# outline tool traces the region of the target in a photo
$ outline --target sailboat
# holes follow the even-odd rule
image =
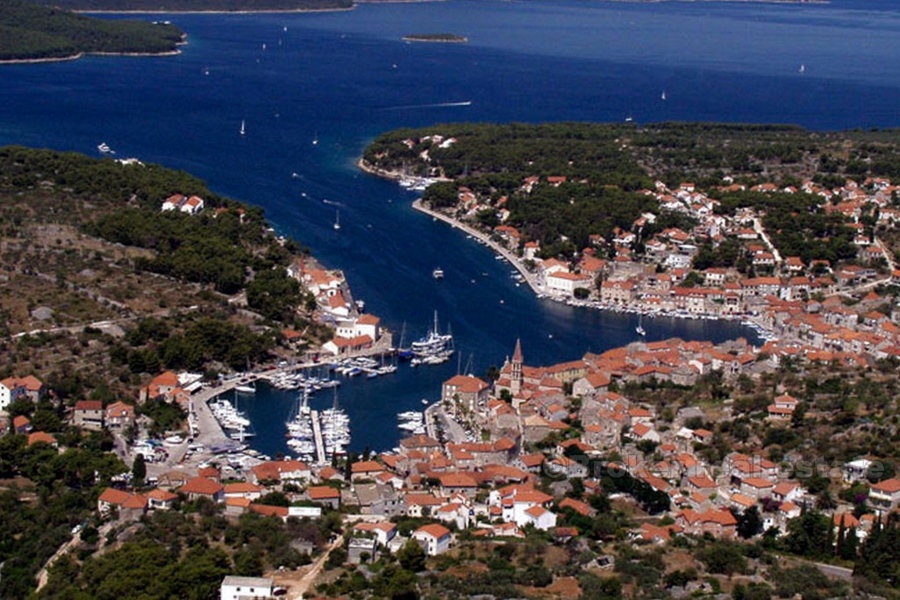
[[[642,326],[642,315],[643,314],[639,315],[639,321],[637,326],[635,330],[640,336],[644,336],[646,335],[646,331],[645,330]]]
[[[666,92],[664,89],[661,94],[661,100],[665,101],[667,98]]]
[[[341,227],[339,221],[339,211],[336,211],[336,218],[333,226],[335,230],[339,230]]]
[[[240,135],[244,136],[246,132],[245,125],[245,120],[242,119],[240,129]]]
[[[806,69],[806,65],[805,64],[801,64],[799,70],[800,73],[805,73]]]

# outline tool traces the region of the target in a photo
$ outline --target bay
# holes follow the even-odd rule
[[[460,121],[536,122],[567,120],[652,122],[670,120],[795,123],[817,130],[899,126],[896,97],[900,89],[900,10],[887,0],[836,1],[830,4],[646,3],[451,0],[416,4],[364,4],[351,11],[337,13],[166,16],[190,34],[181,55],[168,58],[91,57],[72,62],[0,67],[0,142],[97,154],[96,145],[106,141],[118,154],[189,171],[205,179],[216,192],[262,206],[279,232],[297,238],[328,266],[344,269],[356,297],[398,334],[406,323],[407,341],[424,334],[436,309],[443,327],[452,324],[461,360],[426,369],[403,369],[388,378],[346,380],[338,397],[353,419],[353,450],[391,448],[399,437],[394,415],[436,398],[442,381],[461,370],[481,375],[489,365],[500,365],[520,337],[528,364],[549,364],[634,341],[634,317],[575,308],[540,300],[509,278],[509,267],[458,231],[411,210],[412,193],[359,172],[354,163],[368,141],[385,129]],[[282,425],[294,396],[262,390],[255,400],[244,401],[259,434],[253,444],[267,454],[284,450]],[[728,339],[749,333],[731,323],[644,319],[649,338]],[[468,36],[469,44],[404,43],[402,35],[444,31]],[[444,268],[444,280],[430,278],[435,265]],[[314,405],[331,404],[328,394],[315,398]],[[331,226],[339,209],[342,228]]]

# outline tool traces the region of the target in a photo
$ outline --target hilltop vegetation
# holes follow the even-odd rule
[[[230,12],[235,11],[248,12],[350,9],[355,3],[351,0],[164,0],[59,0],[54,4],[66,9],[84,11],[102,11],[123,12],[127,11],[179,12]]]
[[[642,126],[627,124],[556,123],[536,125],[514,124],[447,124],[417,129],[400,129],[380,135],[366,148],[363,159],[372,167],[400,175],[448,178],[428,187],[423,199],[436,209],[456,206],[459,187],[465,187],[494,207],[503,197],[509,214],[504,223],[518,229],[526,239],[539,241],[546,257],[572,254],[589,245],[588,236],[596,233],[608,239],[616,228],[628,230],[643,212],[659,213],[657,202],[641,192],[659,181],[674,189],[687,180],[721,201],[721,211],[733,213],[738,206],[769,210],[766,227],[774,231],[784,230],[775,243],[787,255],[836,260],[850,256],[849,235],[836,217],[812,209],[820,200],[808,194],[786,194],[780,189],[800,186],[805,179],[827,188],[843,184],[847,178],[900,177],[900,131],[820,133],[793,126],[665,123]],[[660,214],[656,222],[642,232],[644,240],[668,227],[691,227],[682,215]],[[764,194],[720,190],[727,180],[748,187],[763,181],[777,184],[779,192]],[[565,179],[562,184],[522,189],[528,177]],[[484,211],[481,224],[489,228],[498,224],[494,211]],[[786,220],[800,227],[784,228]]]
[[[106,400],[122,394],[131,396],[142,374],[155,374],[164,368],[208,369],[243,368],[265,359],[278,342],[281,329],[286,326],[306,330],[311,342],[327,335],[307,310],[309,299],[285,273],[285,265],[304,252],[295,241],[275,238],[259,209],[211,194],[204,183],[186,174],[154,165],[126,164],[68,153],[8,147],[0,149],[0,257],[4,294],[0,373],[5,377],[18,372],[36,372],[55,389],[62,399],[74,401],[91,394]],[[163,200],[176,193],[203,197],[207,209],[199,215],[159,211]],[[228,298],[245,296],[248,311],[240,311]],[[108,320],[110,327],[100,330],[90,324]]]
[[[160,54],[173,52],[184,37],[183,32],[174,25],[122,20],[104,20],[78,15],[56,7],[44,6],[20,0],[8,0],[0,5],[0,61],[32,59],[55,59],[71,57],[84,53],[121,53]]]

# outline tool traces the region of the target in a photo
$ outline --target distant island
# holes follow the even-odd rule
[[[59,0],[53,4],[69,10],[87,12],[157,12],[178,13],[221,12],[293,12],[327,10],[343,10],[352,9],[355,4],[352,0]]]
[[[466,43],[469,41],[467,37],[455,34],[443,33],[428,33],[424,34],[411,34],[403,36],[403,40],[407,42],[427,42],[450,43]]]
[[[111,21],[87,17],[54,7],[44,6],[20,0],[9,0],[0,5],[0,62],[40,61],[74,59],[86,54],[162,55],[178,53],[177,46],[184,42],[185,34],[177,27],[169,23],[156,23],[133,21]]]

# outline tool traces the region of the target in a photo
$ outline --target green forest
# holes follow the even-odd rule
[[[728,180],[750,186],[763,182],[799,187],[807,178],[826,188],[842,185],[849,177],[861,182],[867,177],[900,178],[900,131],[811,132],[797,126],[690,123],[631,124],[554,123],[544,124],[485,124],[459,123],[390,131],[379,136],[365,149],[363,161],[372,167],[404,176],[446,178],[428,187],[422,198],[436,208],[456,207],[459,187],[466,187],[494,207],[502,197],[510,214],[504,223],[517,228],[526,240],[540,241],[543,256],[569,256],[587,245],[589,235],[598,234],[608,238],[616,227],[630,231],[633,221],[644,212],[659,213],[658,202],[639,192],[661,181],[673,189],[686,180],[722,202],[721,211],[732,214],[740,206],[767,211],[765,226],[775,233],[772,241],[786,255],[837,261],[854,256],[853,237],[839,216],[825,214],[818,205],[819,198],[806,194],[731,192],[724,195],[720,189]],[[641,231],[644,239],[669,226],[690,227],[689,218],[663,214],[653,225]],[[565,177],[565,182],[522,190],[527,177]],[[482,227],[497,226],[496,210],[487,210],[477,216]]]
[[[174,52],[185,36],[175,25],[127,20],[104,20],[75,14],[57,7],[45,6],[19,0],[7,0],[0,4],[0,61],[63,58],[75,56],[81,53],[127,53],[158,54]]]
[[[228,296],[245,290],[249,307],[268,320],[299,327],[309,326],[296,310],[312,301],[295,280],[288,277],[284,268],[303,251],[294,240],[277,238],[269,229],[261,208],[238,203],[214,194],[201,181],[185,173],[150,164],[122,164],[110,159],[95,159],[80,154],[12,147],[0,148],[0,204],[5,205],[8,233],[42,213],[43,220],[72,226],[88,236],[116,244],[148,250],[130,261],[132,269],[166,276]],[[239,368],[262,359],[276,341],[269,335],[261,335],[223,321],[186,316],[177,331],[164,324],[164,333],[152,328],[128,338],[129,344],[110,353],[113,362],[128,366],[133,373],[156,373],[161,367],[198,369],[212,360]],[[177,193],[203,197],[206,209],[199,215],[159,210],[163,200]],[[11,200],[24,191],[32,194],[29,213]]]
[[[58,0],[55,5],[71,10],[86,11],[135,11],[174,12],[239,11],[247,12],[323,10],[352,8],[355,3],[351,0]]]

